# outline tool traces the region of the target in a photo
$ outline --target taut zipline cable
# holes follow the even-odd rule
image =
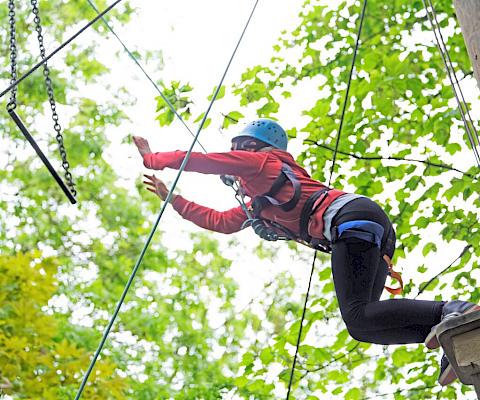
[[[73,35],[53,51],[46,56],[43,60],[39,62],[27,72],[15,81],[13,82],[5,89],[0,93],[0,98],[4,96],[8,92],[15,87],[40,67],[61,50],[69,44],[75,39],[82,33],[116,6],[116,5],[123,0],[116,0],[115,2],[89,22]]]
[[[259,0],[256,0],[251,12],[241,34],[218,85],[214,93],[206,111],[203,117],[193,140],[182,162],[175,179],[163,204],[161,209],[141,252],[137,260],[113,314],[105,330],[101,341],[93,357],[89,367],[85,374],[79,389],[74,399],[79,400],[95,364],[105,343],[109,333],[118,314],[143,258],[157,228],[165,210],[172,197],[174,191],[181,175],[184,170],[194,147],[202,130],[208,115],[217,97],[226,75],[252,18],[258,4]]]
[[[115,37],[129,56],[135,63],[142,72],[149,82],[151,83],[170,109],[185,127],[194,138],[195,135],[174,107],[155,82],[146,71],[140,62],[124,43],[124,42],[109,24],[104,16],[101,16],[102,21],[109,30]],[[99,11],[95,4],[91,0],[87,0],[91,7],[99,14]],[[197,142],[204,152],[208,152],[199,141]]]
[[[355,63],[360,41],[360,38],[364,20],[367,4],[367,0],[364,0],[361,12],[359,25],[355,45],[347,86],[345,94],[337,136],[333,159],[328,184],[330,186],[334,170],[340,139],[342,129],[344,120],[349,97],[349,93],[352,80]],[[298,333],[295,352],[290,375],[286,400],[289,400],[293,379],[301,338],[306,311],[310,288],[315,266],[315,262],[317,257],[317,251],[315,250],[314,256],[311,268],[310,276],[303,310]]]
[[[425,10],[435,37],[436,43],[443,61],[457,104],[468,137],[478,166],[480,167],[480,155],[477,146],[480,145],[478,133],[472,119],[459,82],[445,42],[443,38],[435,9],[431,0],[422,0],[425,8]],[[429,6],[431,10],[431,14],[429,10]]]

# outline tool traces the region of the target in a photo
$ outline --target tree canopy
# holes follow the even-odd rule
[[[106,132],[128,121],[128,108],[131,101],[121,81],[107,87],[109,101],[94,96],[99,82],[113,67],[98,60],[107,31],[98,23],[88,45],[75,43],[50,64],[59,110],[64,112],[65,143],[82,198],[77,207],[71,209],[6,112],[1,112],[0,192],[0,393],[16,398],[73,398],[159,207],[158,201],[139,187],[129,191],[104,155],[111,142]],[[404,295],[413,299],[424,285],[470,245],[454,265],[425,288],[418,298],[441,299],[457,298],[479,302],[477,285],[480,250],[478,236],[478,171],[421,1],[395,0],[387,3],[369,0],[332,182],[335,187],[371,197],[383,205],[394,223],[397,234],[396,264],[402,267],[407,282]],[[304,291],[289,272],[277,274],[245,308],[237,308],[238,283],[230,275],[233,260],[223,254],[223,248],[211,233],[191,234],[190,249],[172,251],[162,246],[160,231],[143,263],[83,396],[90,399],[218,399],[222,398],[265,399],[285,397],[303,303],[297,292]],[[291,138],[303,141],[303,150],[298,159],[320,182],[328,180],[361,6],[361,2],[307,0],[299,12],[298,28],[284,32],[273,47],[270,63],[249,67],[231,86],[221,87],[222,129],[234,129],[250,115],[281,119]],[[457,383],[444,389],[437,385],[439,354],[418,345],[381,347],[358,342],[348,336],[339,313],[327,256],[321,256],[316,267],[291,398],[310,400],[328,398],[454,399],[474,393]],[[42,21],[51,41],[61,42],[68,27],[92,18],[96,14],[86,2],[41,2]],[[469,61],[451,2],[441,0],[434,2],[451,55],[462,82],[474,85]],[[41,70],[19,85],[19,114],[33,127],[50,126]],[[38,60],[28,5],[18,9],[17,28],[20,71]],[[180,80],[164,84],[165,94],[186,120],[198,121],[204,116],[191,97],[192,85]],[[109,15],[109,19],[127,25],[136,12],[126,3]],[[48,129],[35,129],[35,134],[49,154],[55,154],[55,139]],[[175,117],[159,97],[156,117],[160,126],[169,126]],[[313,252],[291,245],[290,259],[304,262],[306,272]],[[8,43],[8,2],[0,1],[1,39]],[[256,255],[275,259],[279,244],[260,244]],[[1,55],[3,83],[8,82],[8,54]],[[290,112],[299,101],[302,105],[300,126],[288,122],[299,118]],[[237,102],[232,110],[226,99]],[[231,248],[242,246],[232,239]],[[139,49],[137,57],[147,57]],[[99,10],[107,5],[99,1]]]

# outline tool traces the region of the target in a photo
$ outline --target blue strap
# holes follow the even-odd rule
[[[342,238],[357,238],[369,242],[374,243],[377,247],[381,248],[381,243],[384,231],[383,226],[375,222],[366,220],[357,220],[353,221],[348,221],[341,224],[337,227],[337,233],[338,231],[337,239]]]

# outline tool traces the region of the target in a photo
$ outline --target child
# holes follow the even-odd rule
[[[320,245],[331,249],[332,270],[335,289],[342,317],[351,336],[359,341],[381,344],[425,343],[431,349],[439,347],[434,328],[444,318],[480,309],[477,305],[462,301],[449,302],[402,299],[379,300],[389,271],[389,262],[393,256],[395,244],[395,232],[389,219],[381,207],[367,197],[328,188],[322,183],[312,179],[287,151],[287,135],[279,124],[269,119],[259,119],[248,124],[232,141],[231,151],[220,153],[192,153],[184,170],[208,174],[231,175],[238,179],[243,192],[252,199],[247,206],[255,219],[265,221],[265,229],[274,229],[288,233],[292,239],[305,242],[315,248]],[[172,195],[171,205],[184,218],[205,229],[229,234],[241,230],[249,218],[241,206],[221,212],[191,202],[179,195]],[[162,170],[166,168],[179,169],[187,152],[181,151],[152,153],[147,140],[140,137],[132,137],[147,169]],[[153,175],[145,175],[147,188],[165,201],[168,194],[165,184]],[[447,385],[457,378],[447,359],[443,354],[439,381],[441,385]]]

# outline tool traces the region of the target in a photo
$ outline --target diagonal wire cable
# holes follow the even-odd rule
[[[115,37],[129,56],[138,67],[147,79],[154,87],[155,89],[170,109],[179,120],[183,124],[190,134],[194,137],[195,135],[189,127],[181,116],[174,107],[170,101],[159,87],[147,72],[140,62],[135,56],[131,50],[126,46],[124,42],[119,36],[113,29],[104,16],[100,17],[107,28]],[[92,0],[87,0],[90,5],[95,11],[95,12],[99,13],[98,9]],[[203,145],[198,141],[199,146],[201,147],[204,152],[207,152]]]
[[[451,73],[455,79],[455,83],[459,93],[462,100],[461,103],[457,97],[458,106],[464,111],[464,116],[468,116],[468,118],[470,125],[466,124],[473,130],[476,140],[476,145],[470,136],[472,146],[479,145],[480,143],[478,132],[473,122],[470,112],[469,108],[463,94],[463,90],[462,89],[455,69],[443,36],[439,21],[438,20],[436,11],[433,5],[432,0],[428,0],[437,29],[439,37],[443,47],[446,58],[450,67]],[[477,159],[479,158],[478,150],[474,146],[473,150],[476,155]],[[455,87],[452,81],[452,87],[456,88]]]
[[[364,0],[362,8],[353,56],[345,95],[342,110],[337,136],[333,159],[329,179],[328,186],[330,186],[336,161],[340,139],[342,129],[349,97],[349,93],[357,54],[360,42],[360,38],[366,11],[367,0]],[[289,400],[290,396],[293,379],[301,338],[308,300],[315,263],[317,256],[317,250],[315,250],[314,256],[312,264],[308,286],[305,298],[304,306],[300,323],[299,332],[297,337],[296,348],[290,375],[286,400]]]
[[[431,0],[422,0],[425,8],[425,10],[435,37],[436,43],[442,58],[454,95],[456,99],[458,108],[468,137],[478,166],[480,167],[480,155],[477,146],[479,143],[478,132],[477,132],[471,117],[459,83],[449,53],[442,35],[439,23],[437,18],[435,9]],[[463,100],[461,101],[455,85],[454,77]],[[467,116],[468,114],[469,121],[467,121]],[[428,10],[430,6],[431,12]],[[472,127],[474,131],[472,134]],[[475,143],[475,136],[477,140]]]
[[[311,284],[315,266],[315,264],[317,257],[317,251],[315,250],[313,259],[311,269],[305,300],[300,324],[295,353],[289,380],[287,395],[286,399],[289,400],[291,390],[296,363],[302,332],[303,328],[303,324],[305,317],[307,306]]]
[[[110,11],[118,4],[123,0],[116,0],[116,1],[90,21],[85,25],[78,31],[54,50],[50,53],[27,72],[19,78],[13,82],[5,89],[0,93],[0,98],[4,96],[8,92],[15,87],[40,67],[61,50],[68,45],[74,40],[81,34]]]
[[[349,98],[350,86],[351,86],[356,58],[359,46],[361,32],[362,30],[365,13],[367,2],[367,0],[364,0],[363,6],[362,8],[359,26],[352,60],[344,99],[343,104],[339,126],[336,140],[335,149],[332,162],[328,184],[327,186],[330,186],[333,174],[336,161],[339,144],[343,126],[344,119]]]
[[[101,341],[93,357],[89,367],[85,374],[80,387],[74,399],[79,400],[95,364],[106,341],[109,333],[124,301],[129,289],[138,270],[148,247],[159,224],[166,208],[172,197],[174,191],[181,175],[185,168],[194,147],[202,130],[208,115],[217,97],[224,80],[251,20],[258,4],[260,0],[256,0],[251,12],[236,45],[214,94],[196,132],[194,139],[181,164],[179,170],[160,211],[148,237],[131,273],[120,299],[110,320],[105,330]]]

